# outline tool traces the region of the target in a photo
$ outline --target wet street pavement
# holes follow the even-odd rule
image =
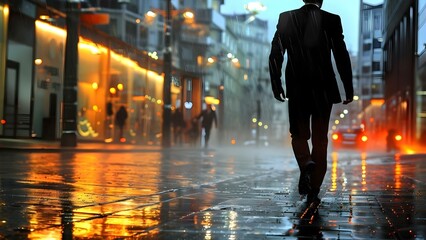
[[[2,148],[0,154],[0,239],[231,239],[424,239],[426,235],[426,200],[425,196],[426,166],[426,155],[418,154],[406,155],[381,152],[362,152],[351,150],[330,151],[329,169],[321,193],[322,202],[317,208],[309,207],[297,192],[298,170],[290,149],[265,148],[183,149],[162,150],[158,148],[133,149],[129,147],[105,147],[70,149],[52,149],[39,147],[33,149],[21,150]]]

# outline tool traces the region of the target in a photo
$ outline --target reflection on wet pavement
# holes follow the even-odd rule
[[[426,209],[424,200],[426,171],[423,155],[404,156],[343,151],[330,153],[329,170],[321,193],[322,201],[318,208],[307,205],[297,192],[298,173],[296,164],[289,150],[257,149],[238,151],[212,150],[207,152],[194,150],[187,150],[127,153],[71,153],[28,153],[4,152],[0,161],[0,239],[231,239],[269,239],[308,238],[343,239],[388,238],[407,239],[422,238],[426,237]]]

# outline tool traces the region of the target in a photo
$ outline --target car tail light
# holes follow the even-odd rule
[[[367,142],[368,138],[367,136],[363,135],[361,138],[362,143],[363,142]]]
[[[333,134],[332,135],[332,139],[334,140],[338,140],[339,139],[339,135],[335,133]]]
[[[402,136],[400,135],[396,135],[395,138],[396,141],[401,141],[402,140]]]

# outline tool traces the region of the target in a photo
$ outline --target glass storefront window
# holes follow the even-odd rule
[[[33,131],[34,137],[40,137],[48,139],[55,139],[59,134],[60,130],[59,122],[61,110],[60,105],[60,101],[62,101],[63,69],[64,64],[65,46],[66,32],[62,29],[51,25],[42,21],[36,21],[36,38],[35,57],[34,61],[35,67],[34,77],[35,81],[34,88],[34,102]],[[47,129],[51,129],[54,125],[54,131]]]

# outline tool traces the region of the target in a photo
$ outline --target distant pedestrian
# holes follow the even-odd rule
[[[281,13],[278,22],[276,32],[272,41],[272,47],[269,59],[269,66],[272,88],[275,99],[284,102],[288,99],[288,106],[291,138],[293,150],[300,169],[300,176],[298,188],[301,195],[307,195],[307,203],[320,203],[318,195],[327,169],[327,152],[329,123],[332,105],[342,101],[333,69],[331,58],[332,52],[346,95],[343,105],[353,101],[353,88],[351,63],[344,39],[340,17],[320,9],[324,0],[303,0],[306,4],[299,9]],[[282,86],[281,77],[282,68],[285,52],[288,57],[285,73],[286,94]],[[312,149],[311,151],[308,142],[312,135]]]
[[[172,119],[173,136],[174,142],[175,145],[179,145],[182,144],[183,140],[183,133],[186,127],[186,124],[184,120],[183,114],[180,108],[176,108],[172,115],[171,119]]]
[[[115,124],[118,126],[119,130],[119,141],[123,141],[124,137],[123,139],[124,126],[127,118],[128,118],[128,114],[126,108],[123,106],[121,106],[117,112],[115,116]]]
[[[197,118],[193,118],[190,123],[189,128],[187,131],[187,132],[189,139],[190,145],[195,147],[197,144],[199,137],[200,133],[200,129],[198,120]]]
[[[202,119],[201,124],[202,130],[203,128],[205,133],[204,137],[204,141],[205,143],[204,147],[207,148],[208,146],[210,135],[211,128],[214,121],[215,127],[217,127],[217,120],[216,113],[213,108],[211,104],[207,104],[207,105],[206,109],[201,112],[197,117],[197,119],[203,118]]]

